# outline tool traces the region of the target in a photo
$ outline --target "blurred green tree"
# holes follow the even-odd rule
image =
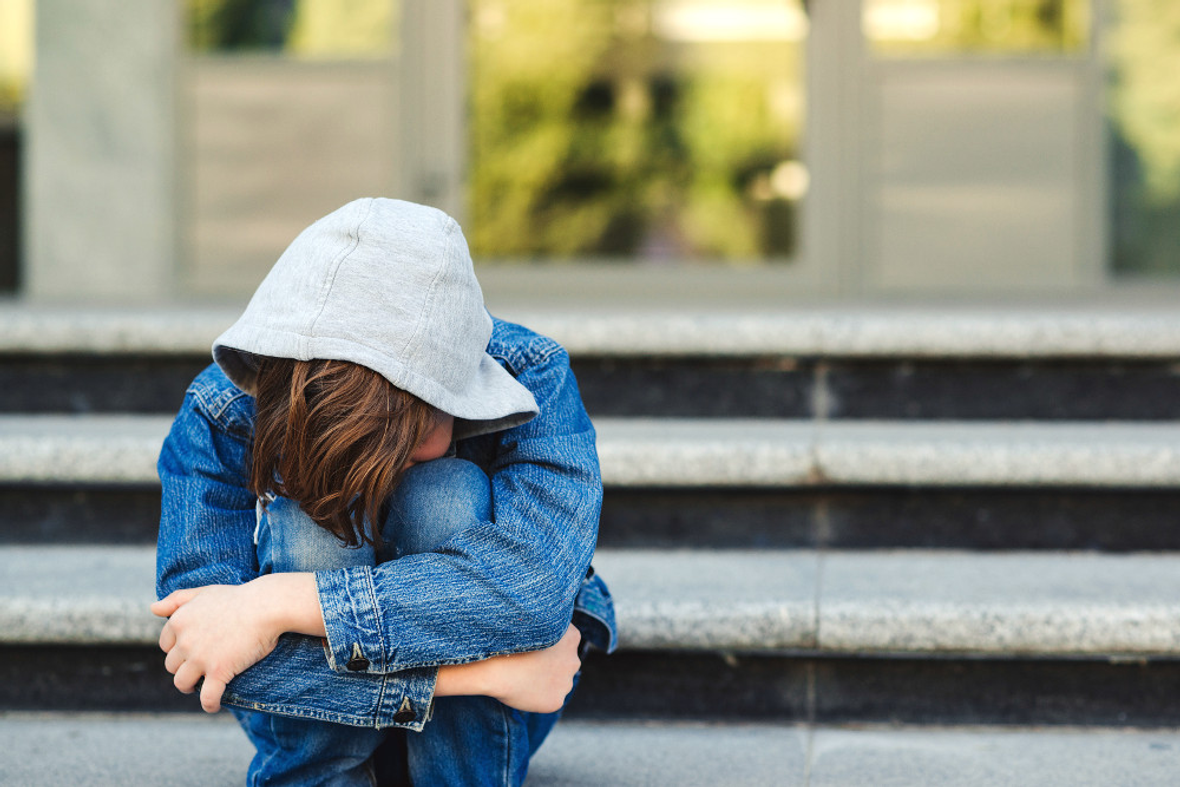
[[[1107,46],[1110,70],[1109,108],[1113,141],[1113,171],[1114,269],[1129,272],[1180,272],[1180,78],[1180,5],[1170,0],[1116,0]]]
[[[562,258],[704,258],[743,261],[787,257],[793,250],[793,232],[770,230],[769,225],[793,225],[792,202],[801,194],[778,195],[771,177],[777,168],[794,158],[802,121],[802,93],[799,42],[754,31],[752,40],[710,37],[714,31],[681,22],[673,35],[661,13],[724,9],[718,5],[627,0],[565,0],[541,4],[519,0],[479,0],[472,4],[469,204],[471,245],[477,256],[503,259]],[[772,0],[744,6],[777,12],[785,19],[806,19],[797,0]]]
[[[272,51],[298,57],[344,59],[379,57],[391,55],[397,0],[187,0],[187,27],[190,50],[198,52],[229,52]]]

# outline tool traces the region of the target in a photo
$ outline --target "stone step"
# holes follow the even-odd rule
[[[1180,424],[1109,423],[812,422],[744,419],[602,419],[595,420],[604,485],[627,488],[763,488],[845,486],[1166,488],[1180,486]],[[171,418],[159,416],[103,415],[0,415],[0,484],[141,485],[157,483],[155,463]]]
[[[596,419],[606,490],[599,543],[615,547],[1052,549],[1121,551],[1180,550],[1180,532],[1173,514],[1180,506],[1179,428],[1172,424],[1039,424],[808,422],[789,421]],[[154,462],[170,418],[143,416],[0,416],[0,543],[154,543],[159,513],[159,495]]]
[[[817,419],[1026,420],[1173,420],[1180,417],[1180,376],[1174,359],[1023,359],[797,358],[785,356],[719,357],[575,356],[572,363],[588,411],[595,417],[743,417]],[[188,385],[209,362],[208,352],[190,356],[0,356],[0,413],[77,413],[124,412],[174,414]]]
[[[1180,555],[1129,555],[930,552],[889,552],[601,550],[595,562],[616,597],[622,649],[610,657],[592,653],[570,715],[582,718],[763,719],[856,722],[1180,725],[1180,710],[1172,700],[1180,685]],[[160,624],[145,609],[152,598],[153,554],[147,547],[3,547],[0,558],[0,710],[196,710],[195,700],[174,692],[155,643]]]
[[[711,724],[620,722],[604,723],[566,720],[558,725],[533,760],[526,787],[574,787],[609,784],[619,787],[745,785],[784,787],[880,787],[902,784],[912,787],[1042,787],[1051,784],[1091,787],[1118,785],[1161,787],[1173,784],[1180,734],[1175,729],[1129,730],[1116,728],[1062,729],[1027,728],[883,727],[853,728],[806,724],[745,723]],[[8,743],[0,757],[0,783],[38,787],[68,784],[80,787],[139,787],[163,782],[176,787],[211,787],[242,784],[253,751],[241,730],[224,714],[207,719],[190,715],[15,713],[0,715],[0,733]]]
[[[962,654],[983,657],[1180,657],[1180,556],[1169,554],[1101,555],[1090,553],[986,553],[931,551],[862,552],[601,550],[595,562],[615,594],[622,649],[775,653],[787,651],[840,655]],[[11,645],[151,645],[157,640],[160,622],[146,611],[154,596],[154,552],[148,547],[0,547],[0,643]]]
[[[1180,488],[978,487],[789,487],[780,489],[724,488],[643,489],[610,486],[605,492],[599,535],[599,546],[618,548],[711,549],[859,549],[1082,550],[1107,552],[1180,551],[1180,534],[1175,513],[1180,507]],[[160,511],[159,487],[155,484],[102,486],[0,484],[0,544],[154,544]]]
[[[987,358],[1180,358],[1180,317],[1171,303],[1070,303],[1045,301],[1016,305],[1009,303],[939,305],[934,303],[787,305],[777,311],[719,309],[693,312],[671,311],[653,303],[639,311],[626,309],[496,310],[497,315],[528,326],[561,342],[574,356],[740,356]],[[35,303],[0,302],[0,355],[206,355],[214,338],[237,318],[241,308],[174,304],[163,307],[59,307]]]
[[[795,308],[784,313],[536,312],[506,314],[559,339],[570,351],[588,409],[595,416],[917,419],[1164,420],[1180,418],[1180,320],[1170,310],[1142,307],[892,308],[878,307]],[[0,412],[175,412],[188,381],[208,362],[211,340],[236,317],[235,311],[198,309],[69,312],[42,307],[0,304]]]

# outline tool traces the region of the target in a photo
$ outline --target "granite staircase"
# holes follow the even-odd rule
[[[1180,318],[1163,309],[906,309],[805,309],[777,314],[505,313],[566,344],[596,426],[606,489],[597,567],[615,591],[622,649],[612,657],[591,656],[569,718],[536,760],[532,784],[762,784],[855,785],[1172,784],[1180,759],[1180,527]],[[0,755],[0,784],[147,784],[157,759],[186,763],[169,783],[240,783],[248,751],[240,732],[173,690],[155,645],[159,624],[145,609],[153,596],[153,548],[159,503],[154,457],[187,383],[207,362],[209,342],[235,315],[211,310],[77,312],[13,305],[0,308],[0,726],[13,754]]]

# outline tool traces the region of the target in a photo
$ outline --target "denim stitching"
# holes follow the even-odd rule
[[[557,354],[564,351],[560,344],[553,340],[540,335],[534,335],[525,347],[496,346],[499,342],[494,341],[490,343],[487,352],[493,358],[504,363],[515,376],[521,368],[528,365],[547,362]]]
[[[240,399],[249,398],[248,394],[235,387],[219,391],[217,386],[204,382],[191,385],[187,391],[196,401],[199,406],[198,410],[208,416],[210,421],[215,422],[225,430],[230,428],[231,424],[225,422],[226,412],[235,403]]]
[[[270,736],[273,741],[278,737],[275,727],[275,716],[268,714],[266,717],[267,725],[270,729]],[[258,774],[266,773],[269,769],[268,767],[271,761],[275,759],[278,755],[278,751],[274,750],[266,759],[264,763],[258,770]]]
[[[512,747],[511,732],[509,722],[507,717],[508,711],[507,705],[499,704],[500,716],[503,731],[504,751],[503,761],[504,763],[504,770],[501,781],[505,787],[511,787],[512,784],[511,779],[512,765],[511,761]]]
[[[374,581],[371,570],[364,572],[365,582],[365,588],[371,606],[377,633],[376,639],[380,649],[380,661],[383,671],[388,671],[390,658],[386,648],[385,638],[381,634],[384,629],[380,605],[378,600]]]
[[[388,690],[388,684],[391,676],[387,673],[383,674],[379,685],[378,694],[374,710],[374,726],[381,729],[381,723],[384,719],[383,711]],[[389,720],[392,721],[392,716]]]

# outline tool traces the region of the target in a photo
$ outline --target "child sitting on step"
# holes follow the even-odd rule
[[[156,614],[168,618],[159,640],[180,691],[198,691],[205,711],[229,705],[258,751],[249,772],[249,784],[520,785],[531,757],[556,720],[580,669],[579,641],[612,651],[616,637],[609,593],[591,569],[602,491],[594,435],[564,350],[551,340],[488,316],[462,233],[452,219],[435,209],[394,200],[368,199],[350,203],[307,228],[282,255],[241,316],[213,345],[214,363],[193,381],[158,459],[163,494],[158,550]]]

